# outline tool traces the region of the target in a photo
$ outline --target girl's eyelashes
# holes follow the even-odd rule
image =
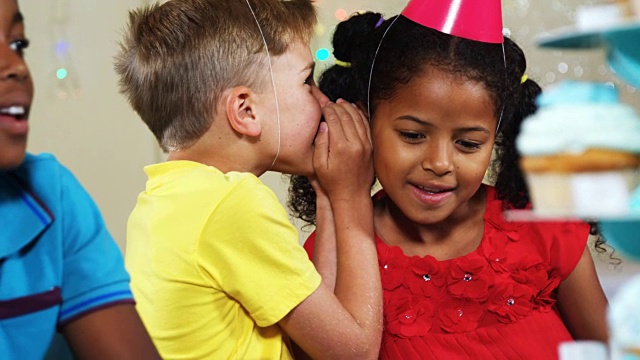
[[[481,144],[472,141],[464,140],[459,140],[456,142],[464,151],[471,152],[475,151],[481,148]]]
[[[19,54],[21,56],[23,55],[24,51],[28,47],[30,43],[28,39],[17,39],[19,40],[15,40],[9,44],[10,49],[15,52]]]
[[[409,142],[418,142],[426,137],[425,136],[425,135],[421,133],[417,132],[401,131],[399,131],[400,136],[406,141]]]
[[[422,142],[427,138],[427,134],[420,132],[416,131],[398,130],[398,133],[403,140],[408,143],[412,143],[417,144]],[[477,151],[482,147],[483,143],[477,141],[464,139],[460,139],[455,141],[456,146],[462,151],[467,153],[471,153]]]

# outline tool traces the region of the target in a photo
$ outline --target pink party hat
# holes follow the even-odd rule
[[[501,0],[410,0],[401,15],[417,23],[444,33],[476,41],[491,43],[503,43]]]

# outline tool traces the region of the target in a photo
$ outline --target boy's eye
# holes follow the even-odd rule
[[[304,84],[307,85],[313,85],[314,83],[314,81],[313,74],[311,74],[305,79]]]
[[[28,48],[30,42],[26,39],[19,39],[14,41],[9,44],[9,48],[13,51],[21,55],[23,54],[25,49]]]

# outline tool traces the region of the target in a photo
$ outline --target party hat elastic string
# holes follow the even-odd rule
[[[502,46],[503,59],[505,71],[505,84],[507,81],[507,71],[506,54],[504,45],[503,41]],[[497,124],[496,129],[496,135],[497,135],[501,124],[504,111],[504,106],[503,104]]]
[[[278,158],[280,152],[281,142],[280,117],[279,104],[272,64],[271,58],[268,46],[264,34],[262,30],[259,22],[250,4],[249,0],[245,0],[257,25],[264,44],[267,55],[268,62],[271,80],[274,93],[276,110],[277,122],[277,127],[278,131],[277,136],[277,151],[274,159],[269,169],[270,171],[275,164]]]
[[[397,16],[385,31],[377,47],[373,58],[370,72],[368,81],[367,96],[367,102],[368,118],[371,122],[371,114],[370,97],[371,83],[376,59],[382,43],[388,32],[394,25],[398,18]]]

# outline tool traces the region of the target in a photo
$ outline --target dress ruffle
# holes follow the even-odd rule
[[[484,215],[485,225],[482,241],[475,251],[454,259],[439,261],[431,256],[406,256],[399,247],[386,245],[381,238],[376,238],[384,297],[384,330],[380,359],[557,359],[557,347],[560,342],[572,340],[557,311],[555,291],[568,272],[557,271],[564,266],[553,264],[556,259],[548,256],[555,241],[573,242],[573,254],[582,254],[589,230],[586,224],[556,223],[551,224],[519,223],[507,222],[502,215],[502,202],[496,198],[494,188],[487,187],[487,207]]]

